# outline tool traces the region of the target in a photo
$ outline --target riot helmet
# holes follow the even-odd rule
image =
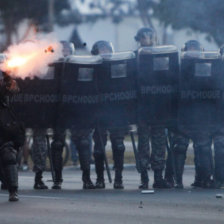
[[[113,44],[112,43],[107,41],[101,40],[102,41],[98,41],[92,46],[91,53],[93,55],[97,55],[101,54],[99,55],[106,54],[110,54],[114,52]]]
[[[64,57],[71,55],[73,55],[75,51],[75,48],[73,43],[71,42],[65,41],[63,40],[59,42],[63,45],[61,46],[63,46],[62,51]]]
[[[135,37],[135,40],[140,43],[140,44],[142,47],[153,46],[157,44],[157,36],[156,31],[152,28],[142,27],[144,28],[139,29]]]
[[[195,40],[191,40],[187,41],[184,45],[184,47],[180,50],[185,51],[204,51],[204,50],[199,41]]]

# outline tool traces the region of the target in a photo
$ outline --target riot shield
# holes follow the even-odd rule
[[[147,123],[151,125],[162,125],[167,127],[174,126],[176,122],[177,114],[177,106],[179,70],[178,56],[178,52],[176,46],[158,46],[154,47],[144,47],[138,50],[138,122],[142,122]]]
[[[11,106],[15,113],[18,120],[24,123],[25,127],[30,128],[46,128],[53,127],[54,122],[53,115],[56,109],[56,104],[58,99],[57,94],[58,78],[55,77],[54,72],[54,67],[49,67],[48,73],[46,75],[44,79],[40,79],[36,77],[33,79],[27,78],[24,80],[18,78],[16,80],[20,89],[20,92],[10,97]],[[0,56],[0,63],[4,61],[5,57],[2,53]]]
[[[99,103],[99,97],[97,87],[97,81],[96,77],[98,74],[98,69],[102,61],[101,56],[69,56],[64,64],[63,72],[61,77],[60,98],[59,112],[58,114],[57,125],[63,128],[91,128],[95,126],[97,110]]]
[[[54,115],[57,109],[58,93],[58,77],[55,76],[54,70],[55,66],[50,66],[48,72],[48,73],[45,77],[41,79],[36,77],[33,79],[27,78],[24,80],[20,79],[16,79],[17,82],[20,89],[19,93],[10,97],[11,104],[17,116],[18,120],[22,121],[26,128],[50,128],[54,127]]]
[[[224,80],[221,57],[218,52],[185,52],[181,57],[181,66],[180,89],[179,103],[178,116],[178,127],[180,131],[187,135],[191,136],[202,131],[215,132],[219,127],[221,123],[223,111],[222,98],[222,93],[224,89]]]
[[[118,53],[114,53],[109,55],[102,55],[103,61],[102,65],[100,67],[100,71],[98,75],[98,80],[97,82],[100,95],[100,107],[98,115],[98,121],[100,126],[106,128],[121,127],[125,127],[130,124],[136,123],[136,63],[135,56],[133,52],[122,52]]]

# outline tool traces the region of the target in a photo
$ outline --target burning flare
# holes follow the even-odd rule
[[[48,69],[48,65],[53,62],[58,60],[59,58],[63,57],[62,50],[62,46],[60,42],[56,41],[48,40],[48,38],[44,38],[46,39],[28,41],[15,45],[10,46],[4,54],[6,55],[6,59],[0,66],[0,70],[4,71],[8,73],[15,78],[24,78],[28,77],[32,78],[36,76],[42,78],[47,74]]]
[[[12,58],[7,60],[6,63],[6,65],[8,69],[15,68],[23,66],[29,62],[31,59],[32,61],[33,56],[34,58],[36,54],[32,54],[34,55],[25,56],[21,56],[13,57]]]

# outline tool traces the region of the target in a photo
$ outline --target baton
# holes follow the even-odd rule
[[[46,135],[47,143],[48,153],[50,164],[50,166],[52,177],[53,182],[55,182],[55,175],[53,163],[52,156],[51,148],[50,143],[49,137],[50,136]]]
[[[107,157],[106,155],[105,148],[102,137],[101,132],[99,126],[97,129],[98,135],[100,142],[102,149],[103,147],[104,160],[107,174],[109,182],[110,183],[112,183],[112,180],[110,170],[108,163]]]
[[[177,179],[175,165],[175,161],[173,151],[173,147],[172,138],[169,131],[168,130],[166,145],[167,145],[168,157],[170,157],[170,159],[169,163],[170,163],[173,174],[173,176],[175,181],[175,183]],[[169,145],[168,142],[168,138],[169,140]]]
[[[136,147],[135,142],[133,131],[130,131],[130,135],[133,147],[134,155],[136,164],[136,168],[139,174],[140,172],[141,174],[140,163],[139,158],[139,154]]]

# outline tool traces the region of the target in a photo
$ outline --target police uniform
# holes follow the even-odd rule
[[[149,180],[148,173],[149,163],[151,163],[151,166],[154,172],[154,181],[153,188],[168,188],[170,187],[166,180],[164,180],[163,175],[163,171],[165,167],[166,143],[165,126],[161,125],[148,125],[140,116],[138,123],[138,130],[137,128],[138,136],[138,148],[140,164],[141,174],[141,185],[138,187],[141,189],[147,189]],[[156,45],[156,35],[154,30],[150,28],[142,28],[138,30],[138,31],[134,39],[138,42],[147,37],[150,39],[150,43],[145,45],[149,47]],[[150,157],[150,146],[149,142],[151,136],[151,143],[152,151]],[[138,56],[138,51],[135,51],[136,57]],[[141,111],[141,107],[139,107],[139,111]]]
[[[109,129],[110,136],[110,140],[112,145],[112,149],[113,155],[115,173],[114,188],[117,189],[123,189],[122,173],[123,169],[124,157],[125,148],[124,141],[124,137],[126,133],[127,130],[124,128],[112,128],[114,129]],[[107,135],[108,135],[106,130],[101,130],[98,134],[96,129],[93,136],[93,138],[95,143],[94,147],[94,151],[95,167],[97,176],[96,187],[97,188],[103,188],[105,187],[104,180],[104,155],[105,147],[107,143]],[[101,144],[101,139],[99,138],[102,138],[102,142]],[[98,135],[100,134],[101,136]]]
[[[75,129],[71,130],[71,139],[74,143],[76,145],[79,156],[80,166],[82,172],[83,188],[86,189],[94,189],[94,186],[90,178],[90,173],[91,151],[90,149],[91,145],[91,138],[92,130],[90,129]],[[61,189],[61,184],[63,180],[62,178],[63,160],[62,156],[63,148],[65,144],[65,135],[64,135],[62,130],[57,130],[55,134],[54,133],[53,141],[51,144],[53,165],[55,174],[55,178],[54,185],[51,187],[54,189]]]
[[[33,164],[34,162],[33,170],[35,173],[35,180],[34,189],[47,189],[48,187],[43,183],[42,178],[42,174],[45,170],[46,166],[47,150],[46,134],[46,130],[42,129],[43,130],[34,129],[33,132],[33,137],[32,154]]]

